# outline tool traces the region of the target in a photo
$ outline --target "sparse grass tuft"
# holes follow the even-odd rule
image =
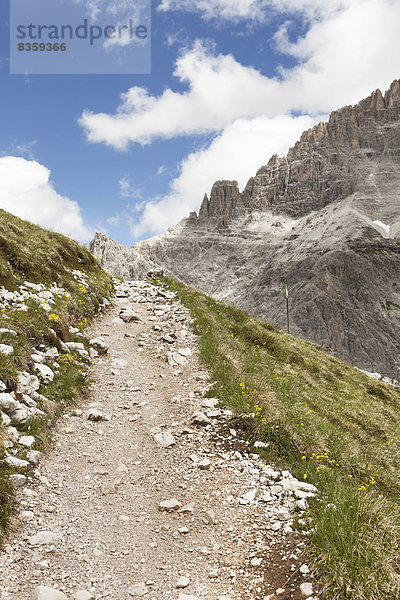
[[[319,490],[318,498],[310,502],[307,528],[309,532],[310,552],[316,574],[329,596],[337,600],[393,600],[400,597],[400,443],[400,391],[381,382],[372,380],[351,366],[325,353],[313,344],[288,335],[238,309],[226,305],[170,279],[165,279],[168,285],[192,312],[194,330],[200,337],[200,356],[210,371],[214,384],[208,395],[219,397],[223,405],[233,408],[242,417],[251,440],[268,442],[268,448],[259,452],[264,458],[291,470],[295,476],[313,483]]]

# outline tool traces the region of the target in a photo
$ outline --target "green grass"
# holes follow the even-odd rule
[[[325,353],[312,343],[297,339],[235,308],[225,305],[170,279],[165,279],[168,285],[191,311],[194,321],[194,331],[200,335],[200,356],[210,371],[214,384],[208,395],[219,397],[223,405],[233,408],[237,414],[246,414],[243,423],[252,441],[260,440],[269,443],[269,448],[260,452],[265,459],[290,469],[295,476],[313,483],[319,490],[318,498],[310,502],[309,519],[310,558],[313,562],[316,575],[330,598],[344,600],[393,600],[400,597],[400,442],[400,391],[381,382],[373,380],[349,365]]]
[[[29,369],[29,360],[33,349],[41,345],[57,347],[61,354],[59,359],[60,367],[51,384],[41,386],[40,393],[48,398],[37,406],[47,414],[42,419],[36,418],[26,426],[19,427],[21,431],[35,436],[37,449],[45,449],[49,442],[52,427],[65,408],[86,393],[87,383],[84,373],[86,366],[79,358],[69,353],[63,353],[61,342],[82,341],[89,347],[87,339],[77,338],[68,331],[71,326],[77,327],[83,332],[98,311],[101,300],[109,296],[113,288],[111,277],[103,271],[87,248],[60,234],[48,231],[0,210],[0,285],[11,291],[17,290],[24,281],[50,286],[54,282],[71,294],[58,297],[49,314],[33,299],[25,301],[29,310],[25,312],[8,308],[0,311],[0,327],[15,330],[18,334],[17,338],[5,335],[1,336],[1,342],[14,346],[14,353],[10,358],[0,354],[0,378],[7,386],[8,391],[15,390],[18,372]],[[7,430],[0,424],[0,468],[0,544],[9,526],[14,500],[14,493],[8,481],[9,474],[16,471],[7,466],[2,459]],[[83,286],[73,275],[74,269],[83,272],[87,278],[87,285]]]

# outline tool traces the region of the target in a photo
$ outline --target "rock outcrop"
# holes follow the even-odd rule
[[[129,249],[98,233],[90,247],[104,266],[113,273],[133,279],[145,276],[148,270],[160,266],[179,279],[284,328],[286,316],[283,283],[287,278],[289,284],[293,334],[310,340],[359,367],[400,379],[400,82],[396,79],[384,96],[379,90],[353,107],[346,107],[331,114],[328,123],[321,123],[305,133],[284,159],[274,155],[248,183],[242,193],[235,181],[219,181],[214,184],[210,197],[205,196],[198,214],[194,213],[163,235],[135,244]]]

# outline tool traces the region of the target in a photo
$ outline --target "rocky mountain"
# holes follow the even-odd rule
[[[105,268],[114,273],[132,279],[143,277],[149,268],[160,266],[175,277],[212,295],[235,305],[284,329],[286,325],[286,304],[283,281],[288,280],[290,297],[292,333],[310,340],[359,367],[400,379],[400,83],[396,79],[384,96],[379,89],[355,106],[348,106],[332,113],[327,123],[322,123],[305,132],[284,159],[275,155],[250,179],[242,193],[236,181],[218,181],[204,198],[198,214],[194,213],[166,233],[126,248],[98,232],[91,244],[91,250]]]

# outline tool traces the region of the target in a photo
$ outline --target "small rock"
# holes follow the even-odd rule
[[[107,482],[103,483],[100,489],[101,496],[105,496],[115,494],[117,491],[117,486],[116,482]]]
[[[178,348],[178,352],[181,356],[185,357],[189,357],[192,356],[192,352],[190,348],[180,348],[179,350]]]
[[[67,597],[61,592],[55,589],[45,586],[39,586],[34,589],[30,596],[31,600],[67,600]]]
[[[31,451],[27,453],[27,458],[31,464],[36,465],[39,463],[41,453],[40,451],[32,450]]]
[[[35,363],[34,368],[34,370],[38,372],[43,381],[43,383],[48,384],[52,382],[54,378],[54,373],[52,369],[48,366],[43,364],[37,363]]]
[[[76,592],[75,592],[72,597],[72,600],[92,600],[94,597],[91,593],[85,590],[80,590]]]
[[[29,466],[29,462],[25,460],[23,460],[13,456],[7,456],[5,460],[6,463],[11,466],[19,469],[23,468],[27,468]]]
[[[211,422],[211,421],[202,411],[198,410],[193,413],[192,418],[192,422],[197,425],[204,426],[208,426]]]
[[[144,582],[139,583],[135,584],[134,585],[130,587],[128,591],[131,596],[136,596],[140,597],[145,595],[149,592]]]
[[[28,543],[32,546],[52,545],[61,540],[61,536],[59,533],[55,533],[50,531],[41,531],[34,535],[28,538]]]
[[[176,441],[174,437],[170,431],[164,431],[160,433],[157,433],[154,437],[156,443],[162,447],[167,448],[174,446],[176,443]]]
[[[132,310],[130,309],[122,309],[120,313],[120,318],[126,323],[135,322],[139,322],[142,320],[138,314]]]
[[[194,511],[194,502],[188,504],[183,506],[184,507],[179,508],[178,512],[183,514],[187,514],[191,513],[191,515]]]
[[[18,393],[25,394],[29,395],[38,390],[40,386],[40,383],[38,377],[34,375],[30,375],[28,372],[23,372],[18,375],[17,390]]]
[[[262,563],[262,558],[253,558],[251,561],[251,566],[257,567],[261,565]]]
[[[13,474],[9,476],[9,480],[12,485],[16,488],[18,488],[23,487],[26,483],[27,479],[25,475],[21,474]]]
[[[304,564],[299,568],[301,574],[306,575],[310,573],[310,571],[309,567],[305,564]]]
[[[0,344],[0,353],[6,356],[11,356],[14,352],[14,347],[6,344]]]
[[[283,588],[278,588],[275,593],[277,596],[282,595],[285,593],[285,589]]]
[[[20,405],[18,401],[14,399],[12,395],[8,393],[0,393],[0,410],[3,412],[12,414],[15,410],[17,410]]]
[[[182,589],[188,587],[189,583],[190,585],[190,580],[188,577],[184,576],[180,577],[175,587],[179,589],[179,588]]]
[[[30,449],[34,446],[35,442],[35,438],[32,436],[21,436],[19,439],[19,444],[23,445],[25,447]]]
[[[25,521],[29,521],[33,519],[34,517],[34,513],[31,511],[22,511],[20,514],[20,516],[21,520]]]
[[[192,595],[188,595],[183,593],[180,593],[178,599],[179,600],[199,600],[198,597]]]
[[[206,459],[201,460],[197,465],[199,469],[204,470],[209,470],[210,466],[211,466],[211,462],[209,459],[205,458]]]
[[[313,587],[311,583],[303,583],[300,585],[300,589],[301,593],[304,597],[308,597],[312,596],[313,592]]]
[[[111,420],[111,416],[102,412],[98,409],[92,408],[87,411],[84,416],[87,420],[94,422],[110,421]]]
[[[202,518],[205,523],[209,525],[214,525],[216,521],[216,519],[215,512],[212,510],[208,510],[203,514]]]
[[[100,354],[105,354],[109,351],[109,347],[106,343],[103,338],[99,337],[97,338],[91,339],[89,342],[92,347]]]
[[[181,506],[181,504],[177,499],[173,498],[173,499],[166,500],[159,503],[158,508],[158,510],[162,512],[165,511],[169,512],[170,511],[174,511],[178,510]]]

